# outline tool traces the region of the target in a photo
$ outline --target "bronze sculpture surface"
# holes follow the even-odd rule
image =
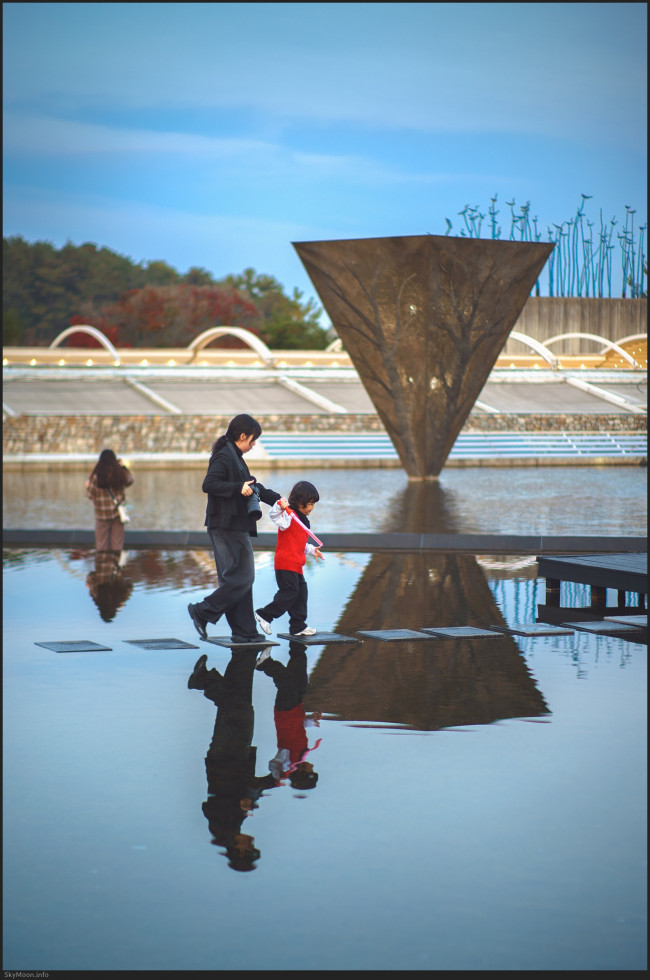
[[[410,479],[437,478],[554,245],[550,244],[419,235],[415,236],[293,243],[336,330],[352,360]]]

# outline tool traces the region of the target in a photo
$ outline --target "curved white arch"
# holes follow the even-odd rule
[[[647,331],[646,333],[642,333],[630,335],[627,336],[618,340],[617,343],[621,346],[626,343],[642,340],[647,340]]]
[[[621,348],[618,344],[599,335],[589,333],[577,332],[572,332],[559,335],[542,342],[546,346],[567,339],[578,338],[591,340],[605,345],[605,349],[612,349],[624,359],[637,368],[641,367],[629,353]]]
[[[508,338],[517,340],[527,345],[547,361],[553,368],[557,368],[557,358],[553,355],[541,344],[537,340],[517,331],[512,330]]]
[[[325,348],[325,352],[330,353],[337,353],[343,351],[343,346],[341,338],[337,337]]]
[[[120,358],[117,351],[105,335],[101,331],[94,327],[89,325],[74,325],[61,332],[49,346],[50,350],[56,348],[68,336],[76,332],[84,333],[95,338],[114,358],[116,364],[120,365]]]
[[[217,337],[227,335],[235,336],[244,341],[247,345],[258,353],[267,366],[274,366],[274,358],[271,351],[261,339],[244,328],[225,326],[221,326],[208,329],[195,338],[188,346],[188,350],[193,351],[193,355],[187,363],[192,363],[198,353],[212,340]]]

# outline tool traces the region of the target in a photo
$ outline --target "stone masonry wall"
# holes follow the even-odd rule
[[[216,438],[225,431],[231,416],[42,416],[23,415],[3,419],[3,455],[38,453],[72,453],[97,454],[107,446],[116,446],[121,454],[166,452],[185,453],[208,453]],[[472,412],[463,428],[463,432],[512,431],[552,432],[561,431],[639,432],[647,429],[646,415],[621,413],[613,414],[486,414]],[[382,423],[376,414],[296,415],[257,415],[264,432],[385,432]]]

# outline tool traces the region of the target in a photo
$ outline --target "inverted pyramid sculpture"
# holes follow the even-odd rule
[[[414,236],[293,243],[295,248],[384,425],[410,479],[437,478],[552,249],[553,244],[420,235]]]

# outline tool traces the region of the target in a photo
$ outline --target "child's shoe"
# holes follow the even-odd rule
[[[271,625],[256,612],[255,613],[255,617],[258,623],[261,628],[267,635],[271,635]]]
[[[306,626],[303,630],[297,633],[292,633],[291,636],[310,636],[315,635],[318,631],[314,628]]]

